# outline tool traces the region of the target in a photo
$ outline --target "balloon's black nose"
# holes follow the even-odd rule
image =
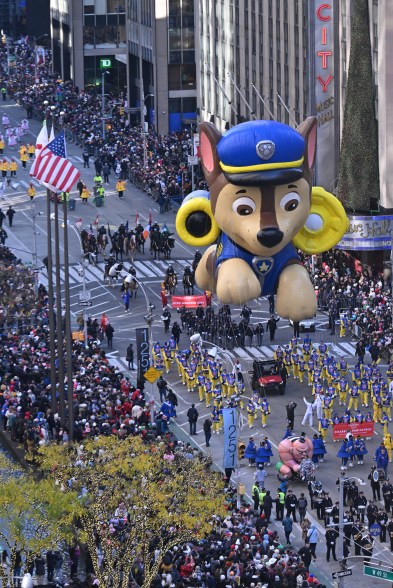
[[[269,227],[259,231],[257,235],[257,240],[258,238],[259,243],[265,247],[270,248],[274,247],[282,241],[283,237],[283,232],[278,229],[279,228],[273,227]]]

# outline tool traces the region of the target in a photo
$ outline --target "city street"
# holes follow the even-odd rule
[[[181,280],[184,270],[192,261],[195,251],[177,238],[172,260],[154,261],[147,245],[144,254],[138,254],[133,264],[143,288],[139,288],[137,300],[131,298],[130,313],[125,313],[120,291],[120,283],[113,285],[105,284],[103,278],[103,260],[101,255],[96,266],[90,265],[86,270],[86,285],[91,294],[92,304],[87,313],[99,320],[103,311],[107,314],[114,328],[114,350],[107,354],[111,361],[123,371],[127,371],[126,349],[130,341],[135,343],[135,328],[145,327],[146,301],[143,290],[148,300],[156,306],[152,328],[153,340],[162,342],[166,339],[161,318],[160,285],[168,265],[172,263],[180,282],[177,293],[182,294]],[[6,245],[27,264],[32,264],[34,248],[34,217],[36,226],[36,235],[39,269],[38,280],[47,285],[47,277],[42,261],[47,252],[46,211],[46,191],[33,180],[37,193],[32,206],[26,194],[31,178],[19,164],[15,187],[8,187],[1,205],[4,213],[10,204],[16,211],[12,228],[8,228],[8,221],[3,223],[9,236]],[[137,212],[144,226],[151,212],[153,220],[160,224],[165,221],[170,232],[174,232],[175,213],[160,215],[155,201],[132,185],[128,184],[123,201],[119,199],[115,190],[116,179],[112,171],[110,184],[106,188],[106,201],[104,207],[96,208],[91,197],[87,205],[83,205],[78,194],[75,210],[69,213],[69,223],[82,222],[82,228],[89,228],[98,219],[98,225],[109,225],[113,231],[121,222],[134,226]],[[300,434],[303,430],[311,438],[318,430],[315,416],[313,428],[301,425],[305,409],[303,395],[310,399],[310,391],[306,383],[302,384],[290,378],[287,385],[285,396],[268,396],[272,411],[266,428],[262,429],[259,413],[252,431],[248,427],[246,419],[240,424],[239,437],[247,443],[252,434],[258,446],[264,436],[268,436],[274,448],[272,464],[268,470],[267,487],[275,498],[278,485],[276,475],[277,447],[286,429],[285,404],[291,399],[297,403],[295,414],[295,433]],[[212,410],[198,402],[197,392],[189,393],[179,379],[175,364],[170,372],[164,376],[173,388],[179,400],[177,417],[171,426],[178,437],[211,454],[218,467],[222,467],[223,449],[223,435],[213,435],[210,449],[206,448],[202,426]],[[254,359],[271,359],[277,345],[288,343],[294,331],[287,321],[282,319],[278,324],[275,341],[271,343],[266,333],[261,347],[237,348],[217,354],[229,369],[235,359],[240,359],[246,386],[246,396],[250,396],[250,372]],[[316,332],[310,335],[315,344],[326,340],[333,355],[338,358],[345,357],[350,366],[354,365],[355,342],[348,334],[344,339],[329,334],[327,315],[319,312],[316,318]],[[336,456],[340,443],[334,444],[330,429],[327,436],[327,457],[317,470],[317,477],[334,502],[339,499],[336,481],[340,473],[340,460]],[[82,289],[82,279],[78,271],[80,267],[80,246],[76,235],[70,229],[69,242],[71,310],[74,326],[81,309],[79,295]],[[312,514],[308,517],[316,524],[319,531],[318,560],[310,566],[327,585],[332,584],[331,573],[339,569],[338,563],[326,563],[324,530]],[[372,463],[372,457],[383,436],[381,426],[377,423],[374,439],[367,442],[368,453],[363,466],[356,466],[347,473],[367,480]],[[73,144],[67,146],[70,161],[81,170],[83,180],[92,193],[95,172],[92,157],[89,169],[84,169],[80,148]],[[267,300],[262,298],[251,303],[252,323],[262,322],[265,326],[270,314]],[[244,459],[236,473],[237,481],[243,482],[250,497],[254,471]],[[6,113],[14,124],[25,117],[25,110],[8,102],[0,108],[0,116]],[[195,403],[199,414],[196,437],[189,437],[189,427],[186,414],[191,403]],[[380,554],[381,561],[392,564],[392,555],[386,543],[380,544],[377,538],[373,554]],[[345,585],[351,587],[358,583],[362,566],[355,560],[348,565],[355,566],[354,575],[345,579]],[[29,135],[25,136],[25,142],[34,142],[41,125],[41,121],[31,120]],[[296,482],[290,485],[298,497],[303,490],[308,495],[305,483]],[[301,544],[300,524],[295,524],[293,545],[298,548]],[[4,154],[5,160],[19,159],[18,151],[6,147]],[[183,332],[180,345],[183,350],[189,346],[189,337]],[[241,307],[231,307],[232,317],[239,322]],[[153,393],[157,403],[159,398],[156,386],[147,384],[146,390]],[[368,480],[365,494],[370,498],[371,494]],[[176,311],[171,309],[173,323],[177,316]],[[74,188],[71,198],[78,193]],[[277,523],[282,536],[281,523]],[[61,256],[64,245],[61,240]],[[129,372],[133,380],[135,372]]]

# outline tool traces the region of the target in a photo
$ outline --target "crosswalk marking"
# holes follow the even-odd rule
[[[340,344],[344,349],[349,350],[347,351],[351,354],[354,354],[354,349],[352,345],[348,343],[344,342],[340,342]]]
[[[104,274],[103,270],[98,267],[90,266],[87,268],[86,269],[86,276],[88,273],[92,274],[92,279],[88,281],[90,281],[103,280]]]
[[[163,278],[169,262],[163,262],[159,265],[155,262],[138,260],[130,264],[135,267],[138,279]],[[98,282],[103,283],[104,276],[103,267],[101,266],[97,266],[89,265],[85,271],[85,275],[86,283]],[[78,273],[79,264],[69,266],[70,286],[81,285],[83,281],[83,279]],[[39,279],[46,287],[48,283],[47,276],[47,272],[45,268],[39,274]],[[170,262],[173,266],[175,270],[178,270],[178,274],[183,271],[182,268],[176,267],[180,260],[174,260]],[[61,277],[61,282],[64,283],[64,272],[62,268],[60,271]],[[118,283],[120,284],[120,279]]]
[[[271,345],[269,346],[264,346],[258,347],[254,346],[248,347],[236,347],[229,351],[224,351],[233,359],[239,358],[244,361],[252,361],[256,359],[272,359],[274,356],[274,352],[278,345]],[[341,342],[335,344],[327,341],[330,353],[334,355],[338,359],[342,357],[343,355],[353,357],[355,356],[355,344],[339,341]]]
[[[339,347],[332,343],[328,343],[329,346],[334,355],[339,356],[343,355],[343,350]]]
[[[240,347],[236,347],[233,351],[241,358],[248,359],[250,359],[250,355],[247,353],[245,349]],[[250,350],[251,352],[251,349]]]
[[[262,345],[261,350],[269,359],[274,357],[274,348],[271,348],[267,346],[263,346]]]
[[[134,261],[133,264],[136,269],[141,273],[143,277],[156,277],[156,274],[152,272],[149,268],[147,262],[146,265],[141,261]]]

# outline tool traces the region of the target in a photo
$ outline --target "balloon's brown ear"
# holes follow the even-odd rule
[[[309,117],[298,126],[296,130],[300,134],[304,137],[306,143],[306,147],[304,157],[304,167],[312,172],[315,164],[316,153],[317,133],[317,117]]]
[[[209,186],[211,186],[222,172],[220,165],[216,147],[222,136],[221,134],[212,123],[206,122],[202,122],[200,125],[200,139],[199,152],[206,180]]]

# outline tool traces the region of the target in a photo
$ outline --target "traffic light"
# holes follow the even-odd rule
[[[7,35],[2,34],[1,37],[1,41],[3,45],[5,45],[7,41],[6,36]]]
[[[123,116],[124,114],[124,107],[122,106],[119,107],[119,112],[120,116]]]
[[[112,129],[112,125],[110,124],[106,124],[105,127],[106,125],[106,130],[109,131]]]
[[[238,441],[238,457],[239,459],[243,459],[245,454],[246,446],[244,442],[242,441]]]

